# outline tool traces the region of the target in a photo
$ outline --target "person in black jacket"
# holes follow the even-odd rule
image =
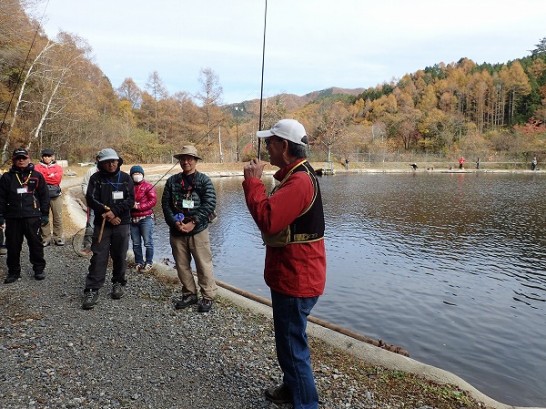
[[[119,300],[123,295],[123,288],[126,283],[125,273],[127,266],[126,258],[129,244],[131,215],[130,210],[134,204],[134,186],[131,177],[119,169],[124,162],[112,148],[105,148],[98,153],[98,171],[91,176],[86,194],[87,206],[92,209],[95,215],[94,226],[91,249],[93,253],[85,283],[84,297],[82,308],[88,310],[93,308],[98,301],[99,289],[104,286],[109,255],[112,259],[113,264],[112,283],[113,283],[111,297]]]
[[[23,239],[26,238],[29,251],[29,258],[33,268],[35,280],[42,280],[46,277],[44,272],[46,265],[40,232],[40,226],[48,224],[49,206],[49,195],[47,185],[43,176],[35,170],[27,150],[23,148],[14,149],[12,157],[12,166],[8,172],[4,173],[0,179],[0,226],[5,225],[5,230],[7,250],[7,260],[8,274],[4,282],[8,284],[17,281],[21,275],[20,257],[22,248]]]

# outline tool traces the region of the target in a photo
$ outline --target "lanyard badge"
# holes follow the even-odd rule
[[[185,209],[193,209],[194,207],[194,201],[191,199],[183,199],[182,203],[182,207]]]

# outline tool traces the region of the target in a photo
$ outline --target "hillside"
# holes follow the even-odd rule
[[[364,92],[366,88],[358,88],[352,89],[336,87],[331,87],[325,89],[311,92],[301,96],[284,93],[269,97],[263,99],[263,106],[274,105],[280,103],[289,112],[297,111],[307,104],[331,97],[335,97],[352,96],[356,97]],[[242,118],[249,117],[259,110],[260,99],[244,100],[239,103],[225,105],[226,107],[235,117],[245,111],[247,115],[241,115]]]
[[[39,31],[36,38],[33,23],[25,14],[19,0],[0,1],[1,27],[11,28],[0,32],[0,77],[0,106],[5,107],[5,118],[0,129],[1,154],[4,164],[15,147],[25,146],[35,158],[44,147],[53,148],[58,159],[82,162],[93,160],[98,147],[109,146],[123,153],[127,160],[141,163],[168,162],[174,151],[184,144],[195,144],[208,162],[236,162],[247,159],[249,150],[255,151],[257,124],[267,128],[283,117],[297,118],[303,123],[310,140],[310,156],[313,161],[370,162],[422,161],[418,156],[452,160],[461,156],[480,158],[499,162],[510,161],[529,162],[534,156],[543,163],[546,147],[546,38],[541,41],[531,55],[496,64],[477,64],[466,57],[451,63],[441,62],[372,87],[349,89],[334,86],[300,96],[286,93],[266,98],[261,105],[258,98],[229,105],[222,105],[222,86],[213,69],[202,70],[200,80],[205,87],[197,96],[182,90],[171,95],[157,72],[151,73],[149,85],[141,89],[130,76],[115,90],[110,80],[93,60],[91,49],[84,39],[69,33],[61,33],[54,41]]]

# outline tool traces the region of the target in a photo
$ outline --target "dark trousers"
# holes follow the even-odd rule
[[[114,226],[106,222],[100,244],[98,238],[101,228],[96,225],[93,233],[91,249],[93,253],[87,275],[86,280],[85,289],[99,290],[105,283],[109,255],[112,259],[113,265],[112,283],[117,283],[126,284],[125,274],[127,267],[127,260],[126,260],[129,243],[130,231],[130,225],[126,224]]]
[[[32,218],[6,219],[6,227],[5,234],[6,238],[7,256],[6,262],[8,269],[8,275],[19,276],[21,273],[21,262],[20,258],[22,249],[23,239],[26,238],[29,251],[29,258],[32,265],[34,273],[39,273],[44,271],[46,264],[44,256],[44,250],[40,236],[41,220],[38,216]]]

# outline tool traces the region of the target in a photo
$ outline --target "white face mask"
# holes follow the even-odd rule
[[[141,174],[133,174],[132,177],[134,182],[136,183],[140,183],[143,179],[143,175]]]

